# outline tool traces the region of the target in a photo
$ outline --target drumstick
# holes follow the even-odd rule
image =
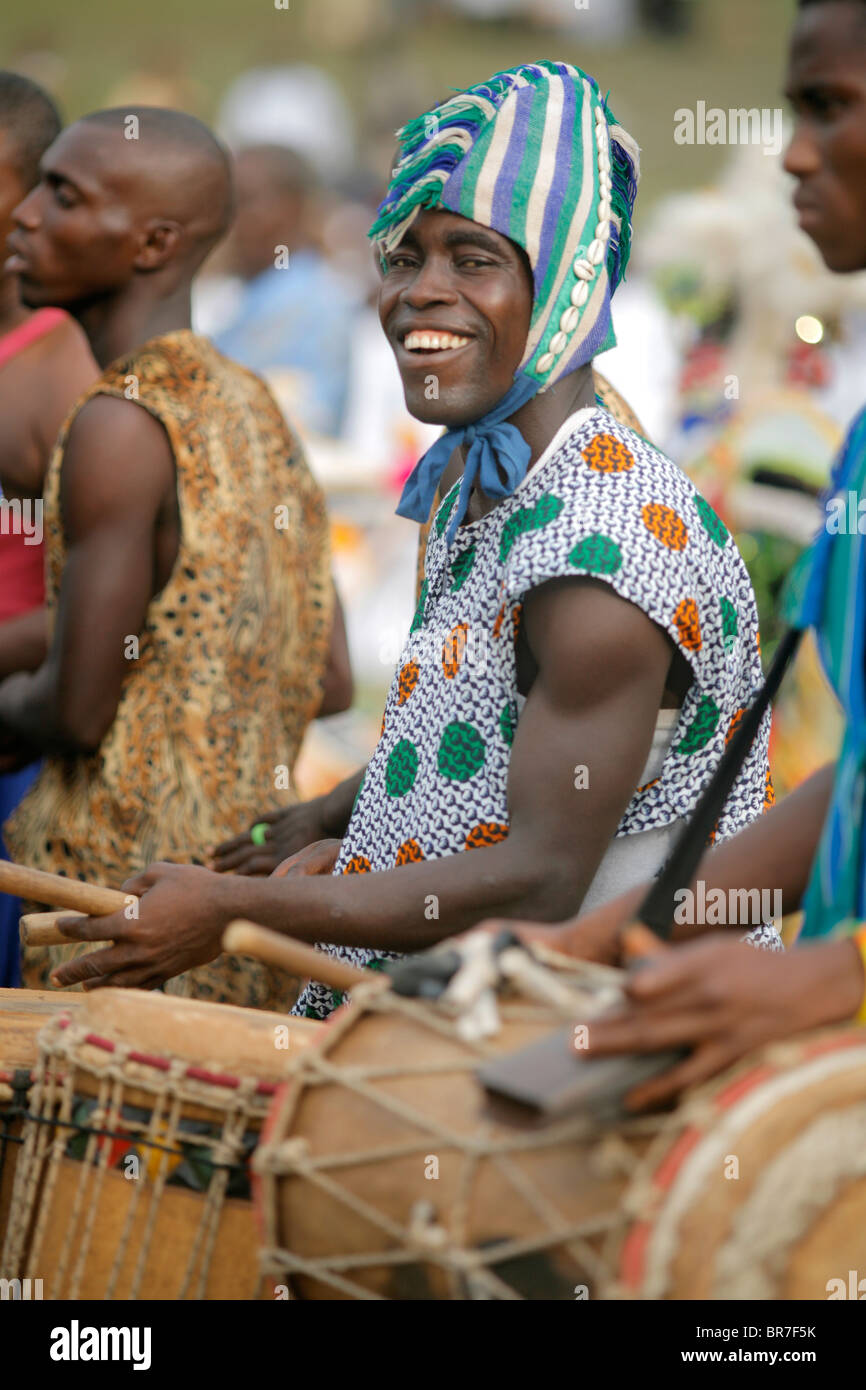
[[[292,938],[241,919],[229,924],[222,938],[223,948],[228,952],[252,955],[304,978],[309,977],[341,991],[373,979],[383,980],[381,973],[362,969],[349,965]]]
[[[107,915],[127,906],[128,896],[119,891],[0,860],[0,891],[24,899],[53,905],[59,908],[78,910],[87,915]]]
[[[62,909],[58,911],[25,914],[20,919],[20,940],[23,945],[34,946],[44,946],[62,944],[70,944],[70,939],[60,932],[57,925],[59,919],[81,919],[88,914]]]

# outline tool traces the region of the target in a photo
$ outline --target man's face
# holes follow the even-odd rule
[[[494,406],[509,390],[526,345],[532,307],[532,285],[517,246],[494,231],[456,214],[438,210],[420,213],[398,246],[387,255],[379,296],[379,317],[397,360],[409,412],[421,421],[453,427],[476,420]]]
[[[796,116],[794,133],[785,157],[785,169],[799,181],[794,199],[802,229],[812,238],[830,270],[851,273],[866,268],[866,6],[856,0],[836,0],[805,9],[794,28],[785,90]]]
[[[124,200],[124,177],[112,168],[105,132],[98,127],[78,124],[63,132],[46,152],[40,166],[40,182],[13,210],[13,230],[7,244],[10,254],[4,269],[19,276],[22,301],[31,307],[50,305],[70,308],[119,289],[128,282],[140,244],[129,202]]]

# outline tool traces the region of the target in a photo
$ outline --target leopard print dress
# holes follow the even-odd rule
[[[175,457],[182,534],[171,579],[149,606],[143,628],[129,645],[129,666],[113,724],[94,756],[47,757],[37,782],[3,829],[12,859],[37,868],[115,887],[156,859],[202,863],[204,849],[244,830],[256,814],[296,800],[290,776],[306,729],[319,705],[328,654],[333,598],[325,501],[273,397],[258,377],[222,356],[208,340],[187,330],[158,337],[112,365],[83,397],[63,427],[46,477],[44,505],[48,613],[56,612],[66,555],[59,500],[65,446],[71,422],[85,401],[97,393],[135,399],[164,425]],[[170,981],[167,992],[282,1011],[293,1003],[298,983],[282,972],[248,959],[227,956]],[[22,977],[27,987],[46,987],[50,970],[86,946],[26,949]]]

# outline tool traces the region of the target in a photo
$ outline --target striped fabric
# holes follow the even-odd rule
[[[866,674],[866,547],[857,516],[851,526],[850,499],[866,496],[866,409],[854,421],[836,463],[827,497],[825,522],[810,550],[802,555],[789,576],[782,600],[786,618],[796,627],[814,627],[823,668],[845,714],[845,731],[837,762],[833,793],[804,901],[805,919],[799,940],[852,932],[866,917]]]
[[[615,344],[610,311],[611,294],[623,277],[630,251],[631,219],[639,174],[639,150],[616,120],[593,79],[570,64],[541,61],[499,73],[484,83],[456,95],[398,131],[402,154],[369,235],[386,251],[394,248],[422,209],[441,207],[491,228],[525,248],[534,275],[534,305],[527,345],[519,369],[540,391]]]

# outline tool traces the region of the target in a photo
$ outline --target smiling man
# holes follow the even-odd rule
[[[144,985],[217,955],[225,923],[240,915],[315,942],[358,963],[425,947],[496,912],[551,921],[655,870],[716,765],[726,738],[760,681],[756,610],[745,568],[723,525],[678,468],[596,404],[592,360],[613,343],[610,302],[628,261],[639,152],[587,75],[566,64],[541,62],[501,73],[412,122],[401,133],[401,156],[372,232],[381,264],[380,319],[400,366],[408,407],[418,418],[447,428],[408,480],[398,511],[424,524],[438,488],[443,497],[430,532],[421,597],[386,705],[381,738],[351,806],[344,787],[331,825],[340,839],[333,875],[259,880],[157,864],[127,885],[143,895],[139,921],[85,922],[69,931],[78,940],[111,934],[117,944],[63,969],[59,980]],[[768,781],[765,729],[721,817],[717,833],[726,836],[761,813]],[[334,1008],[334,993],[313,982],[297,1007],[320,1018]]]

